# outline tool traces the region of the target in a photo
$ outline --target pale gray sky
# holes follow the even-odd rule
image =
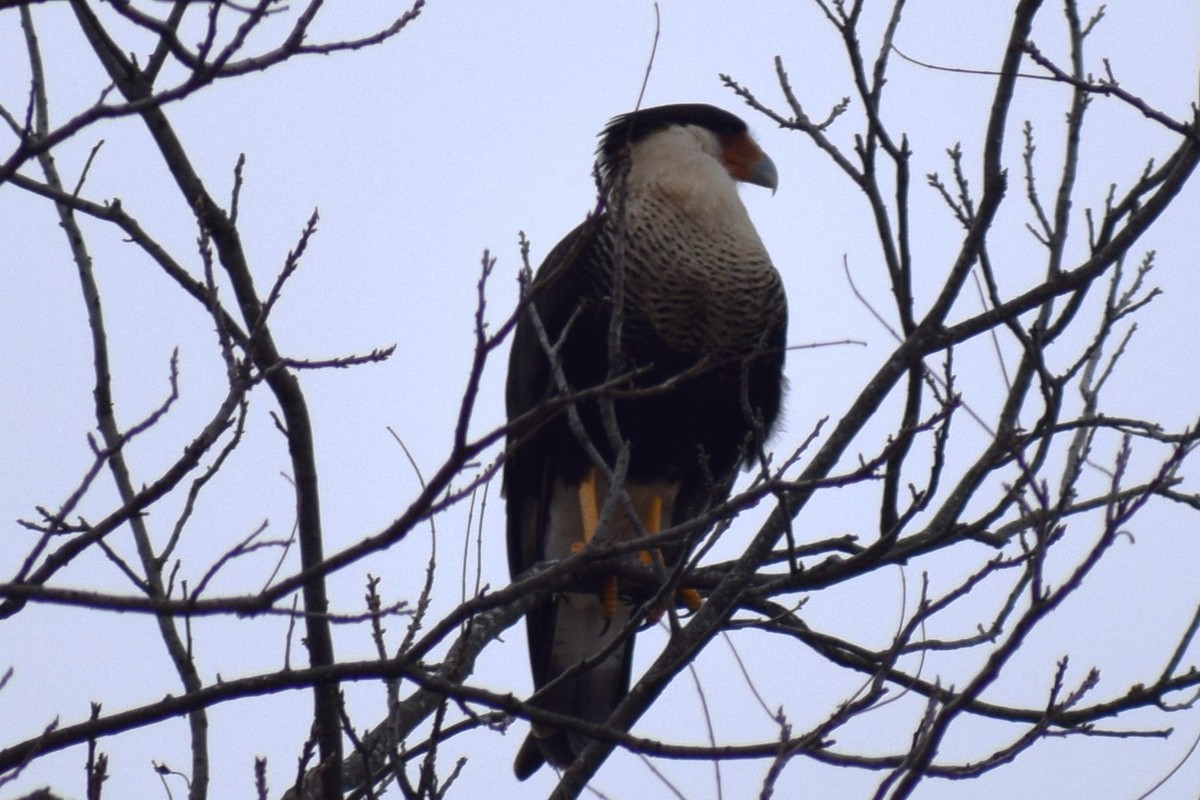
[[[591,208],[594,137],[610,117],[634,107],[654,37],[655,11],[647,0],[563,3],[435,2],[397,40],[360,53],[308,59],[215,86],[168,110],[204,177],[227,194],[238,153],[247,154],[240,228],[261,289],[267,287],[314,207],[321,211],[320,228],[275,314],[276,342],[290,356],[324,358],[398,344],[387,364],[302,376],[315,422],[329,552],[372,533],[400,513],[418,482],[386,428],[401,434],[422,469],[433,470],[446,452],[471,353],[474,286],[485,248],[499,259],[489,292],[490,320],[499,323],[515,301],[519,230],[527,232],[536,263]],[[890,338],[853,295],[841,267],[845,258],[861,290],[881,309],[890,305],[866,205],[846,179],[801,134],[785,132],[745,107],[716,77],[725,71],[782,111],[772,60],[780,55],[813,118],[853,91],[837,36],[812,2],[738,4],[663,0],[661,38],[643,104],[702,100],[741,113],[779,168],[778,194],[746,188],[745,202],[788,286],[792,344],[853,338],[868,343],[794,352],[781,449],[791,449],[822,416],[837,417],[890,350]],[[30,539],[13,521],[62,502],[91,460],[84,436],[92,428],[90,348],[73,266],[51,206],[5,186],[0,193],[0,446],[8,456],[0,480],[0,581],[12,574]],[[1067,607],[995,687],[996,698],[1029,698],[1028,686],[1047,687],[1054,659],[1069,651],[1076,681],[1093,662],[1106,665],[1098,693],[1152,677],[1138,667],[1159,663],[1195,607],[1192,567],[1200,550],[1193,519],[1166,515],[1149,520],[1095,578],[1096,590]],[[165,397],[169,354],[179,347],[181,399],[171,416],[129,450],[135,477],[150,477],[188,440],[224,385],[208,316],[111,229],[84,222],[106,302],[119,422],[139,420]],[[0,666],[18,670],[0,697],[0,747],[33,734],[57,716],[63,724],[85,719],[93,699],[114,712],[179,689],[150,619],[32,606],[0,626]],[[1200,192],[1192,185],[1142,245],[1160,254],[1153,280],[1166,291],[1148,310],[1110,391],[1108,410],[1183,426],[1200,412],[1200,352],[1194,346],[1200,279]],[[929,171],[949,172],[945,149],[961,141],[973,181],[993,81],[984,76],[935,72],[895,60],[884,111],[912,145],[917,292],[939,286],[959,241],[957,226],[922,182]],[[930,780],[918,797],[1131,797],[1146,789],[1184,754],[1200,727],[1192,712],[1170,718],[1178,734],[1169,740],[1094,740],[1045,744],[969,787]],[[1195,98],[1200,12],[1192,0],[1112,3],[1091,44],[1090,67],[1108,55],[1122,85],[1180,119]],[[201,504],[179,554],[192,584],[211,561],[265,520],[282,537],[292,521],[284,442],[272,433],[265,395],[251,418],[251,437]],[[59,167],[72,182],[98,138],[105,140],[83,193],[95,199],[114,198],[197,272],[196,227],[136,120],[99,126],[57,150]],[[251,795],[253,756],[269,756],[274,797],[290,781],[308,723],[310,695],[296,692],[213,708],[213,798]],[[905,53],[926,62],[984,70],[998,65],[1007,15],[999,3],[912,0],[896,41]],[[1124,186],[1174,146],[1172,136],[1115,101],[1097,99],[1085,141],[1078,202],[1098,208],[1111,181]],[[802,730],[854,685],[793,643],[756,650],[750,635],[741,642],[763,696]],[[34,8],[49,74],[53,115],[59,123],[93,102],[105,84],[62,3]],[[819,593],[804,610],[813,624],[878,645],[887,641],[901,612],[901,577],[890,570],[870,583]],[[200,620],[193,627],[202,673],[209,680],[276,668],[282,659],[284,622]],[[470,754],[456,797],[543,796],[554,782],[548,769],[518,790],[509,765],[526,728],[520,721],[505,735],[469,733],[447,746],[444,763]],[[150,760],[186,768],[183,721],[102,742],[113,763],[107,798],[164,797]],[[696,666],[722,742],[767,740],[774,732],[718,641]],[[414,539],[341,573],[330,584],[335,608],[359,611],[366,572],[381,576],[389,599],[415,596],[427,549]],[[1037,281],[1041,256],[1024,227],[1017,130],[1006,149],[1013,197],[998,220],[994,254],[1010,291]],[[1059,85],[1025,82],[1013,118],[1034,120],[1047,182],[1059,156],[1066,91]],[[779,783],[778,797],[868,797],[878,777],[796,760]],[[690,677],[682,676],[636,730],[669,741],[704,742],[703,721]],[[473,680],[493,690],[528,693],[523,631],[515,628],[480,660]],[[27,69],[16,11],[0,12],[0,103],[23,110]],[[802,538],[870,529],[874,513],[847,494],[831,494],[809,509]],[[898,704],[839,734],[839,746],[889,752],[904,748],[908,707]],[[618,752],[596,778],[595,786],[611,798],[665,796],[664,786],[635,758]],[[457,602],[465,516],[440,521],[437,612]],[[395,3],[332,3],[315,35],[321,39],[363,33],[395,11]],[[966,402],[994,407],[1000,374],[993,352],[982,344],[958,360]],[[18,784],[82,794],[84,752],[78,748],[34,764]],[[506,584],[500,497],[491,495],[484,527],[482,581]],[[63,572],[60,585],[130,589],[114,567],[96,555]],[[473,430],[481,432],[502,422],[503,357],[489,368]],[[267,580],[272,555],[238,562],[213,584],[212,592],[244,591]],[[384,704],[382,688],[362,683],[345,688],[357,724],[374,724]],[[763,763],[721,765],[725,798],[745,797],[762,780]],[[718,797],[711,771],[658,763],[693,798]],[[967,567],[948,558],[912,566],[906,574],[910,602],[923,569],[944,589]],[[981,757],[1001,733],[985,730],[949,739],[946,758]],[[372,642],[359,627],[337,630],[338,656],[370,658]],[[1156,797],[1196,797],[1200,761],[1192,761]],[[861,116],[856,103],[828,135],[848,151]],[[1053,57],[1064,53],[1061,26],[1042,24],[1034,38]],[[81,512],[100,514],[113,499],[107,485]],[[949,658],[925,666],[954,680],[963,667]],[[164,537],[177,503],[150,516]],[[653,657],[657,633],[643,636],[638,664]],[[867,16],[863,38],[870,43],[882,20]]]

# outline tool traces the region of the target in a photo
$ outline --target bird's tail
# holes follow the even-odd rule
[[[541,682],[531,702],[542,709],[596,724],[603,724],[628,690],[634,638],[626,630],[634,608],[626,598],[619,599],[614,614],[607,614],[597,593],[562,592],[555,599],[554,626],[546,681]],[[519,751],[513,769],[519,779],[524,780],[546,762],[560,768],[568,768],[591,740],[585,734],[534,721],[531,731]],[[572,673],[555,681],[566,672]],[[578,669],[586,661],[588,666]]]

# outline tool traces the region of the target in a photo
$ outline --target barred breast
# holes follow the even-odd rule
[[[786,298],[781,279],[758,235],[745,213],[721,220],[697,218],[662,198],[651,195],[629,203],[625,236],[626,323],[636,328],[646,324],[675,351],[720,357],[746,354],[762,347],[764,335],[786,317]]]

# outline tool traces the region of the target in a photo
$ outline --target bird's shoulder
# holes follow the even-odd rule
[[[607,268],[611,237],[606,213],[601,212],[589,216],[561,239],[548,253],[535,274],[531,287],[535,298],[565,294],[578,294],[582,283],[593,281]]]

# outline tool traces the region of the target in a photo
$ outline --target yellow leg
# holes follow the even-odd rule
[[[601,593],[602,609],[604,619],[610,621],[614,618],[618,599],[618,579],[616,575],[610,575],[605,580]]]
[[[590,543],[594,537],[598,524],[598,508],[596,492],[596,474],[595,469],[590,469],[579,487],[579,497],[583,538],[581,546]]]
[[[646,511],[644,526],[646,533],[650,536],[656,535],[662,531],[662,497],[656,494],[652,498]],[[688,589],[676,590],[676,598],[683,601],[694,611],[699,605],[699,595],[694,590]],[[661,554],[659,549],[640,551],[639,558],[643,564],[651,564],[657,559],[661,562]],[[647,612],[647,622],[652,624],[658,622],[665,612],[664,604],[657,604]],[[692,606],[692,598],[694,598],[696,605]]]
[[[656,495],[652,497],[647,513],[646,526],[647,531],[652,534],[658,534],[661,530],[662,504],[662,496]]]
[[[582,539],[572,544],[572,552],[577,552],[592,541],[598,528],[599,514],[596,489],[596,471],[590,468],[578,488]],[[601,591],[602,608],[604,617],[609,620],[614,617],[618,598],[618,581],[616,575],[606,578]]]
[[[662,531],[662,496],[656,495],[652,498],[647,511],[644,526],[648,535],[656,535]],[[695,589],[687,588],[676,589],[675,596],[676,601],[694,612],[699,608],[702,602],[700,595]],[[656,549],[652,551],[640,551],[639,556],[642,563],[650,565],[657,555],[661,560],[661,553]],[[647,618],[650,623],[657,622],[666,610],[660,605],[649,611]]]
[[[644,525],[646,532],[650,535],[657,535],[661,530],[662,504],[662,498],[658,495],[654,495],[651,500],[646,515]],[[650,551],[640,551],[639,556],[642,563],[648,565],[652,563],[654,559]]]

